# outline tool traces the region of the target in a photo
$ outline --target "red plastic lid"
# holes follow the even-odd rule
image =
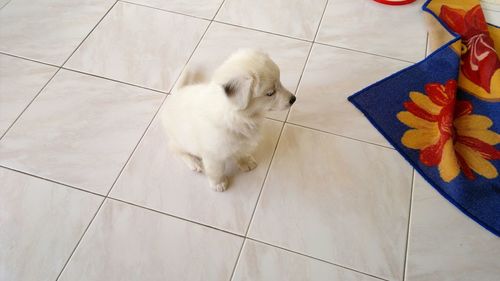
[[[403,5],[412,3],[416,1],[417,0],[373,0],[375,1],[382,4],[391,5]]]

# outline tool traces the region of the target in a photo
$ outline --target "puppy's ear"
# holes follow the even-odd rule
[[[243,110],[247,108],[251,98],[253,89],[253,78],[248,76],[241,76],[243,77],[234,78],[230,80],[223,85],[224,90],[227,96],[230,100],[239,110]]]

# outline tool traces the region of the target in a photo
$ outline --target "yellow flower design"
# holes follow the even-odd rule
[[[444,85],[437,83],[428,83],[425,88],[426,95],[418,92],[410,92],[410,101],[405,102],[404,107],[408,110],[398,113],[397,118],[412,129],[405,132],[401,139],[402,144],[409,148],[420,150],[420,161],[427,166],[437,166],[441,177],[445,182],[449,182],[458,176],[461,170],[468,179],[475,179],[474,172],[486,178],[491,179],[498,177],[498,171],[490,161],[500,159],[500,151],[493,147],[500,142],[500,135],[488,129],[493,125],[492,120],[485,116],[472,114],[473,106],[469,101],[459,101],[455,98],[457,86],[456,80],[450,80]]]

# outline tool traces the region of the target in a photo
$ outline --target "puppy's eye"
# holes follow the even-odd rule
[[[269,96],[273,96],[276,92],[276,90],[273,90],[269,92],[265,95]]]

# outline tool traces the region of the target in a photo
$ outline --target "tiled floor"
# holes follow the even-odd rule
[[[368,0],[257,0],[130,0],[126,1],[104,0],[0,0],[0,281],[59,280],[228,280],[242,281],[307,280],[369,281],[382,280],[434,281],[453,280],[497,280],[500,275],[500,240],[461,214],[425,182],[346,99],[350,94],[425,57],[428,38],[419,8],[424,1],[405,7],[385,7]],[[160,112],[184,67],[204,69],[207,74],[234,50],[244,47],[260,48],[268,52],[280,66],[283,84],[299,96],[291,111],[270,113],[264,124],[264,136],[255,156],[259,163],[257,170],[243,174],[230,165],[231,188],[222,194],[210,190],[204,177],[187,170],[168,150]],[[489,11],[488,15],[499,18],[500,12]]]

